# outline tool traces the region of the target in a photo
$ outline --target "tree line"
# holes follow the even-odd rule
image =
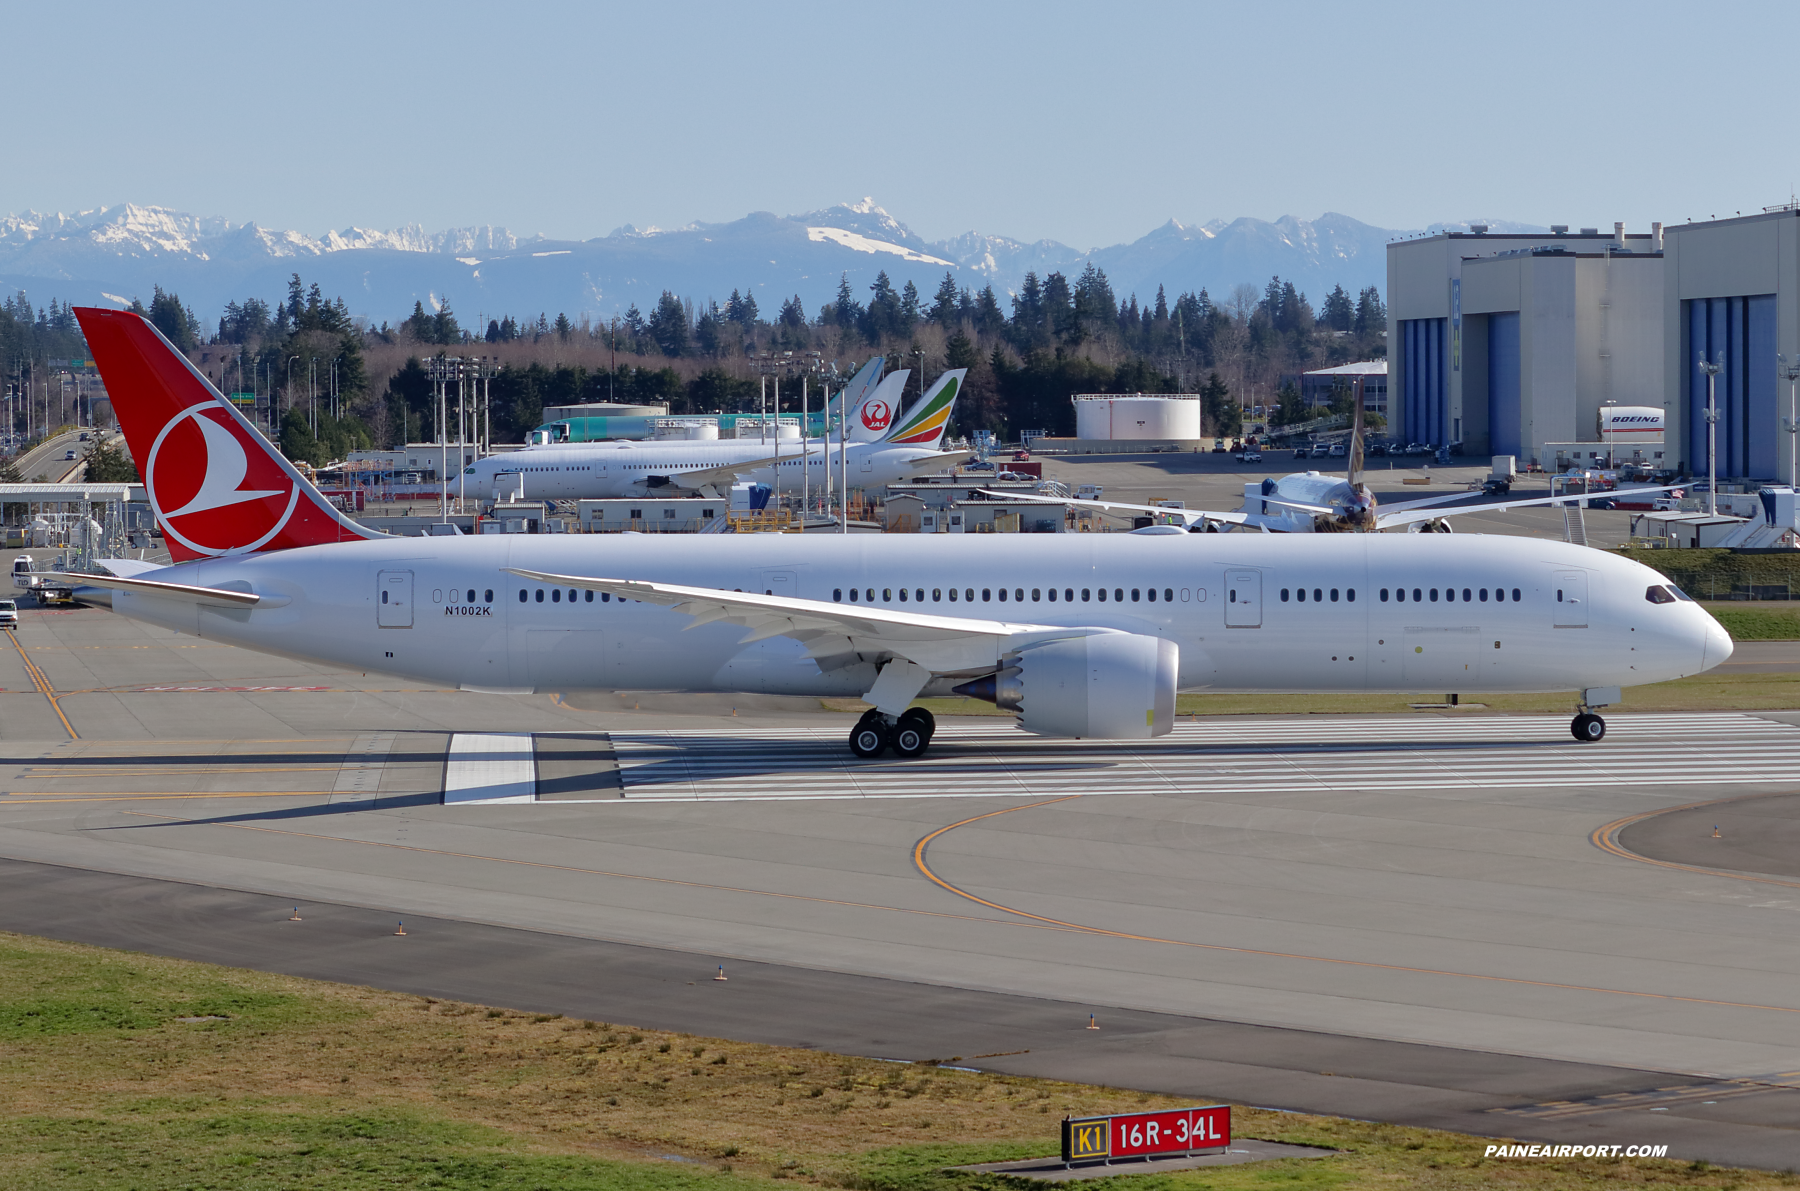
[[[1386,310],[1375,286],[1352,295],[1339,285],[1315,308],[1293,283],[1274,277],[1260,290],[1244,284],[1218,299],[1206,291],[1118,296],[1104,271],[1090,263],[1078,275],[1028,273],[1018,291],[1001,297],[990,284],[973,290],[948,271],[928,300],[911,282],[896,287],[884,270],[861,294],[843,276],[832,299],[809,312],[798,295],[785,296],[768,315],[750,287],[699,303],[665,290],[646,315],[634,305],[617,318],[509,314],[464,328],[448,301],[416,305],[406,319],[374,326],[350,316],[346,303],[293,275],[284,299],[229,302],[214,328],[203,325],[177,295],[156,289],[148,306],[133,302],[179,349],[205,355],[208,375],[225,391],[250,392],[279,409],[275,433],[289,456],[320,464],[361,446],[431,440],[438,434],[436,400],[426,367],[433,356],[485,357],[496,369],[487,384],[494,442],[521,442],[549,405],[602,402],[667,403],[672,413],[741,412],[757,408],[765,374],[812,353],[836,362],[840,377],[874,352],[931,377],[948,368],[969,368],[969,380],[957,408],[954,431],[1073,433],[1072,394],[1079,392],[1199,392],[1207,434],[1234,434],[1245,404],[1280,409],[1274,382],[1280,374],[1385,355]],[[79,330],[65,306],[35,312],[22,297],[0,306],[0,350],[42,358],[49,343],[79,355]],[[800,382],[784,380],[784,408],[790,408]]]

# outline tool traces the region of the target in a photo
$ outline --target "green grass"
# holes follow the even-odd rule
[[[615,1191],[683,1191],[703,1187],[727,1191],[767,1182],[721,1174],[712,1167],[602,1160],[572,1155],[532,1153],[504,1131],[392,1110],[309,1110],[290,1104],[177,1107],[154,1101],[118,1103],[104,1116],[34,1116],[0,1121],[0,1152],[6,1162],[6,1185],[73,1191],[131,1188],[136,1191],[182,1191],[188,1187],[341,1191],[396,1187],[494,1191]]]
[[[1800,640],[1800,603],[1770,603],[1739,601],[1702,601],[1704,605],[1737,641],[1782,640]]]
[[[1137,1091],[869,1060],[505,1010],[0,934],[0,1108],[0,1187],[52,1191],[372,1191],[403,1187],[471,1191],[768,1191],[797,1184],[881,1191],[1016,1191],[1032,1184],[949,1167],[1055,1154],[1059,1118],[1194,1103]],[[1762,1189],[1797,1185],[1792,1177],[1669,1161],[1485,1162],[1482,1137],[1237,1106],[1235,1135],[1336,1149],[1335,1156],[1156,1174],[1121,1173],[1097,1182],[1105,1191],[1345,1191],[1604,1189],[1622,1185]],[[186,1024],[200,1010],[220,1011],[228,1020]]]

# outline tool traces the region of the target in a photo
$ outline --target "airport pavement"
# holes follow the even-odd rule
[[[1149,453],[1138,455],[1042,455],[1045,476],[1074,486],[1098,484],[1109,499],[1142,504],[1151,498],[1184,500],[1186,507],[1231,511],[1242,507],[1244,484],[1308,469],[1343,476],[1345,459],[1294,460],[1291,451],[1267,452],[1262,464],[1239,464],[1230,454],[1194,453]],[[1479,500],[1466,489],[1489,475],[1490,461],[1461,459],[1456,466],[1426,466],[1423,456],[1401,459],[1371,458],[1365,480],[1384,506],[1430,496],[1460,495]],[[1459,515],[1453,522],[1456,532],[1517,535],[1564,540],[1564,516],[1558,509],[1526,508],[1500,513]],[[1584,516],[1590,544],[1601,548],[1623,545],[1630,537],[1631,512],[1591,509]],[[1547,476],[1522,476],[1514,491],[1518,498],[1549,495]]]
[[[841,757],[809,754],[805,737],[842,734],[849,718],[807,710],[807,701],[598,695],[565,699],[458,694],[272,659],[144,628],[97,610],[29,611],[16,644],[0,645],[0,857],[90,873],[50,897],[8,897],[4,923],[54,934],[124,922],[123,941],[163,950],[215,933],[240,963],[262,954],[238,937],[245,906],[330,905],[358,930],[431,920],[465,949],[410,969],[446,983],[443,994],[534,1007],[544,989],[574,990],[557,1008],[620,1021],[657,1007],[657,996],[609,992],[566,948],[654,948],[665,1009],[687,1013],[694,995],[667,974],[712,966],[797,973],[743,1027],[696,1010],[679,1028],[802,1042],[877,1052],[890,1045],[1022,1071],[1556,1140],[1671,1141],[1683,1156],[1766,1165],[1796,1149],[1789,1087],[1800,1080],[1800,961],[1788,918],[1800,901],[1738,875],[1667,868],[1596,846],[1589,836],[1625,818],[1703,801],[1791,791],[1798,729],[1784,716],[1613,717],[1601,745],[1578,745],[1542,717],[1326,717],[1215,721],[1131,750],[1035,743],[975,721],[947,724],[936,797],[860,797]],[[441,806],[442,757],[451,733],[472,730],[606,734],[626,797],[502,806]],[[839,783],[838,797],[633,798],[632,747],[688,750],[684,782]],[[848,990],[860,980],[908,990],[930,1019],[903,1036],[847,993],[836,1019],[794,989]],[[1120,1022],[1103,1063],[1071,1042],[1008,1036],[1009,1015],[1067,1028],[1070,1013]],[[104,892],[125,876],[253,900],[176,905],[163,929],[128,907],[162,895]],[[345,965],[302,973],[395,984],[345,946]],[[937,1018],[984,1023],[977,1035],[928,1032]]]
[[[1800,1088],[1762,1080],[1676,1079],[1665,1072],[1451,1048],[1031,997],[957,986],[873,977],[417,915],[407,917],[401,938],[393,914],[369,907],[303,902],[199,885],[0,859],[0,929],[430,996],[658,1029],[922,1063],[929,1062],[1401,1123],[1490,1136],[1585,1144],[1669,1144],[1679,1156],[1778,1169],[1793,1161]],[[712,979],[723,958],[727,981]]]

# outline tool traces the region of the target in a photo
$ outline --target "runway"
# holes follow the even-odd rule
[[[1674,807],[1794,790],[1800,733],[1783,714],[1611,715],[1605,742],[1576,744],[1564,718],[1482,715],[1218,718],[1139,745],[1038,741],[988,720],[947,721],[925,761],[854,766],[842,752],[851,719],[792,701],[513,697],[421,690],[175,638],[86,611],[26,621],[17,651],[0,655],[0,857],[8,857],[0,925],[524,1007],[917,1059],[957,1057],[982,1066],[1545,1140],[1672,1143],[1683,1157],[1784,1167],[1800,1147],[1800,953],[1792,939],[1800,892],[1609,850],[1593,837],[1610,824]],[[538,800],[497,806],[442,803],[449,740],[466,732],[535,733]],[[730,1013],[688,987],[720,962],[733,972]],[[274,934],[294,903],[307,907],[308,946]],[[396,963],[389,941],[397,917],[423,946]],[[1098,1012],[1102,1047],[1069,1037]]]
[[[1606,741],[1596,747],[1572,741],[1566,716],[1451,717],[1349,717],[1305,720],[1234,717],[1179,723],[1165,738],[1131,743],[1047,740],[1031,737],[1004,723],[966,723],[942,729],[925,758],[860,762],[846,754],[843,729],[753,729],[611,733],[623,788],[610,798],[688,800],[967,797],[972,788],[984,794],[1022,797],[1180,793],[1202,789],[1216,797],[1279,791],[1502,790],[1542,788],[1715,786],[1723,772],[1742,782],[1779,782],[1800,771],[1800,729],[1742,713],[1612,716]]]

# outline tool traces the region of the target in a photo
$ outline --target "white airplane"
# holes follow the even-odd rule
[[[736,535],[723,537],[558,535],[389,538],[345,519],[143,318],[127,311],[76,310],[176,561],[168,568],[118,563],[113,577],[79,576],[82,595],[135,619],[263,652],[478,691],[549,692],[583,688],[742,691],[863,698],[873,705],[848,735],[857,756],[920,755],[935,729],[931,713],[909,706],[918,695],[965,693],[1017,712],[1021,728],[1045,736],[1142,740],[1171,730],[1177,691],[1577,691],[1576,740],[1600,740],[1606,727],[1594,708],[1620,702],[1620,688],[1698,674],[1730,656],[1732,640],[1711,616],[1648,567],[1601,551],[1529,538],[1460,536],[1426,542],[1407,534],[1196,536],[1171,527],[1114,535]]]
[[[876,488],[934,472],[951,462],[969,457],[966,451],[945,452],[938,449],[967,369],[945,373],[907,414],[895,420],[890,408],[880,416],[886,430],[877,440],[840,445],[819,440],[796,440],[784,447],[775,441],[743,440],[723,442],[607,442],[531,447],[478,460],[464,470],[464,492],[480,500],[523,489],[528,498],[538,500],[641,496],[654,491],[709,491],[744,479],[773,486],[778,476],[783,490],[801,491],[803,465],[811,487],[822,492],[828,474],[835,484],[843,474],[853,488]],[[871,389],[851,418],[855,423],[879,401],[895,379],[904,384],[904,373],[897,373]]]
[[[1447,518],[1471,513],[1504,512],[1514,508],[1582,503],[1602,494],[1583,492],[1540,498],[1510,499],[1446,508],[1446,503],[1467,498],[1468,492],[1441,494],[1382,507],[1362,479],[1363,456],[1361,410],[1356,411],[1345,477],[1310,471],[1245,483],[1242,507],[1236,511],[1204,510],[1100,500],[1058,498],[991,492],[990,496],[1092,508],[1115,513],[1147,514],[1171,523],[1180,520],[1198,533],[1242,528],[1271,533],[1332,532],[1405,528],[1415,532],[1451,532]],[[1646,487],[1606,492],[1605,497],[1665,495],[1668,487]]]

